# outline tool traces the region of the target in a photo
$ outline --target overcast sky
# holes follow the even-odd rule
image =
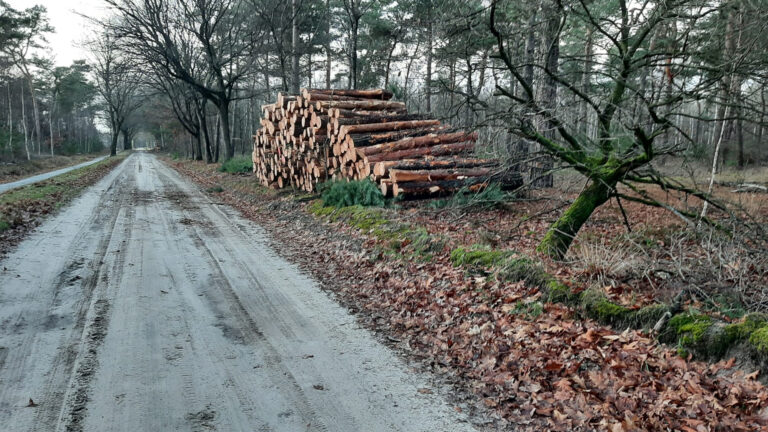
[[[48,35],[49,45],[57,65],[66,66],[71,64],[73,60],[86,58],[88,52],[81,46],[83,40],[93,32],[93,26],[84,18],[76,13],[80,13],[88,16],[103,17],[107,12],[103,0],[6,0],[14,9],[23,9],[38,5],[44,5],[47,9],[50,22],[56,33]]]

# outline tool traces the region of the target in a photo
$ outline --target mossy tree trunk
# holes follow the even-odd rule
[[[552,224],[537,249],[540,253],[544,253],[555,259],[562,259],[565,255],[579,230],[597,208],[609,200],[616,185],[616,181],[608,181],[601,179],[596,179],[586,188],[582,192],[557,221]]]

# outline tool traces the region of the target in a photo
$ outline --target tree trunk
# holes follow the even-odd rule
[[[545,67],[554,74],[558,74],[559,50],[559,32],[561,11],[555,0],[545,0],[547,6],[542,8],[542,13],[547,19],[544,41],[545,41],[546,54]],[[551,188],[553,184],[553,176],[551,172],[553,162],[551,156],[545,155],[541,163],[541,168],[537,167],[531,174],[534,187]],[[543,84],[541,105],[550,113],[557,109],[557,82],[549,76],[545,76]],[[555,139],[556,123],[551,120],[543,120],[547,127],[543,134],[550,139]]]
[[[229,113],[229,100],[220,101],[218,108],[219,108],[219,122],[225,150],[225,160],[228,160],[234,157],[235,150],[232,142],[232,138],[230,134]],[[218,160],[218,143],[217,145],[217,162]],[[219,132],[217,128],[217,136]]]
[[[25,103],[24,92],[23,85],[20,92],[21,96],[21,102],[22,120],[22,124],[24,136],[24,143],[27,159],[28,161],[31,160],[31,156],[29,147],[29,143],[27,123]]]
[[[132,143],[131,145],[130,135],[124,130],[122,131],[123,143],[123,150],[128,150],[132,149]]]
[[[202,152],[202,142],[201,137],[199,132],[195,137],[196,139],[195,146],[196,144],[196,149],[195,160],[200,161],[204,160],[203,159]],[[162,134],[161,137],[162,139]]]
[[[198,116],[202,133],[203,135],[205,146],[205,159],[206,163],[213,163],[213,156],[210,136],[207,122],[207,118],[205,114],[205,105],[202,105],[201,109],[198,113]]]
[[[220,149],[221,125],[221,113],[217,117],[215,128],[216,132],[215,138],[214,159],[214,163],[218,163],[219,159]]]
[[[760,94],[761,102],[760,122],[757,136],[758,154],[763,155],[763,160],[765,157],[763,151],[763,145],[762,141],[764,134],[764,129],[766,108],[765,87],[765,83],[763,83]]]
[[[299,46],[298,11],[297,0],[292,0],[292,84],[291,88],[292,94],[298,94],[300,86],[299,61],[300,59]]]
[[[28,82],[32,103],[35,125],[36,142],[38,155],[42,154],[41,153],[42,139],[40,118],[39,113],[38,105],[35,97],[35,93],[33,81],[31,76],[28,76]]]
[[[593,47],[593,34],[594,30],[591,26],[587,29],[587,33],[585,45],[585,55],[584,64],[581,87],[583,92],[586,94],[591,94],[591,85],[590,87],[592,65]],[[578,121],[581,122],[581,126],[580,130],[583,135],[588,136],[589,128],[588,116],[589,117],[588,105],[586,101],[580,101],[580,112]]]
[[[524,69],[524,79],[527,84],[532,87],[533,85],[533,79],[534,73],[533,68],[536,43],[536,35],[535,28],[537,14],[537,10],[535,8],[529,19],[528,26],[528,32],[525,50],[526,65]]]
[[[354,17],[352,25],[352,44],[350,56],[351,57],[350,76],[350,89],[357,89],[358,65],[358,59],[357,54],[359,33],[359,18]]]
[[[113,132],[112,134],[110,148],[110,156],[115,156],[117,152],[118,134],[117,134]]]
[[[616,183],[608,184],[599,179],[592,181],[591,185],[585,188],[558,220],[553,223],[537,248],[538,251],[558,260],[564,257],[579,230],[589,218],[596,208],[608,201]]]
[[[50,149],[50,155],[54,157],[54,141],[53,130],[54,132],[53,123],[53,118],[56,105],[55,93],[52,97],[52,101],[51,106],[49,112],[49,127]]]
[[[410,91],[410,76],[412,68],[413,63],[415,59],[415,55],[412,55],[409,59],[408,64],[406,68],[406,73],[404,83],[404,98],[403,102],[407,105],[409,97]],[[420,46],[419,47],[420,41],[418,41],[414,53],[418,53]]]
[[[388,53],[385,71],[384,89],[388,88],[391,68],[391,64],[394,52],[396,48],[397,44],[397,39],[393,40],[392,46]]]
[[[432,6],[431,0],[428,5],[429,9],[427,28],[427,43],[426,64],[425,91],[426,107],[425,111],[431,114],[431,90],[432,84],[431,80],[432,76],[432,62],[433,40]]]
[[[8,149],[9,153],[13,156],[13,121],[12,110],[11,89],[11,85],[10,80],[7,85],[8,107],[8,122],[9,126]]]

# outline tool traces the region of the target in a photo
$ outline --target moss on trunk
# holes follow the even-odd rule
[[[615,182],[609,182],[599,179],[593,181],[576,199],[557,221],[553,223],[539,245],[537,250],[555,259],[562,259],[565,255],[579,230],[589,218],[596,208],[608,201],[612,190],[615,186]]]

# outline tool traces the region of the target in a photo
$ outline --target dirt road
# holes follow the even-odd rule
[[[0,429],[6,431],[456,431],[473,430],[441,397],[438,389],[429,390],[428,379],[409,370],[405,364],[358,326],[352,316],[326,296],[311,279],[270,250],[262,230],[227,207],[216,204],[150,154],[134,154],[65,210],[44,224],[0,264]],[[37,406],[27,407],[31,397]]]

